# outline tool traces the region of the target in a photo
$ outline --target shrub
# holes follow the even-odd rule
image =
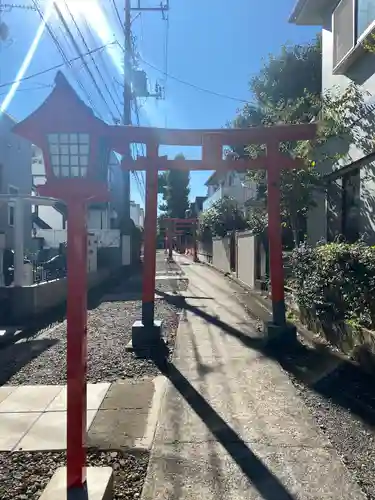
[[[229,232],[237,230],[243,230],[247,228],[247,224],[243,213],[239,208],[236,201],[232,198],[225,196],[224,197],[215,202],[209,209],[204,211],[200,216],[199,224],[200,228],[199,233],[199,237],[202,241],[205,237],[209,231],[212,236],[224,237]]]
[[[304,244],[294,250],[291,258],[292,270],[292,277],[296,291],[296,298],[300,307],[313,312],[322,320],[337,321],[350,321],[359,323],[367,328],[374,328],[375,324],[375,247],[370,247],[361,242],[355,244],[339,243],[321,244],[314,248]]]

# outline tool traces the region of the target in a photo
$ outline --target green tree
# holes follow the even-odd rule
[[[209,209],[202,212],[199,221],[199,235],[201,240],[205,239],[206,235],[223,237],[229,232],[237,230],[242,230],[246,229],[247,225],[243,212],[239,209],[235,200],[229,197],[223,197],[212,205]]]
[[[281,177],[281,206],[284,225],[291,229],[295,245],[299,244],[308,211],[315,205],[314,196],[315,189],[323,189],[322,174],[329,163],[329,168],[339,160],[345,161],[349,154],[349,146],[354,143],[362,149],[371,149],[372,145],[373,126],[364,134],[359,132],[356,126],[368,113],[363,93],[354,85],[350,85],[343,93],[339,88],[321,93],[321,40],[317,37],[311,44],[283,47],[279,56],[270,56],[259,74],[250,80],[250,89],[255,99],[251,104],[245,105],[233,122],[233,126],[241,128],[266,125],[308,123],[315,119],[319,120],[317,139],[312,142],[285,143],[281,145],[281,151],[304,160],[305,166],[304,170],[283,171]],[[258,198],[267,200],[266,175],[264,171],[249,171],[247,176],[258,184]],[[263,145],[250,145],[234,150],[238,156],[257,157],[266,153]]]
[[[163,203],[159,204],[159,209],[166,217],[179,218],[185,218],[185,213],[189,208],[189,194],[190,190],[189,188],[190,176],[188,171],[171,170],[159,174],[158,187],[159,192],[163,197]],[[178,154],[175,159],[181,158],[184,159],[184,155]]]

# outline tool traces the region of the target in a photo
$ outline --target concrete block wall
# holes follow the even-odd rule
[[[224,272],[231,272],[230,265],[230,238],[227,236],[223,238],[213,238],[213,260],[212,264],[218,269]]]
[[[240,232],[236,233],[237,261],[236,272],[237,278],[250,287],[255,289],[255,283],[257,278],[256,274],[256,258],[257,244],[256,237],[251,232],[247,231],[245,232]]]
[[[16,287],[9,287],[5,289],[9,294],[9,300],[12,322],[20,322],[42,314],[64,303],[67,297],[67,278],[63,278],[47,282],[36,284],[30,286]],[[107,269],[103,269],[88,274],[88,290],[102,283],[109,278],[111,271]]]
[[[208,240],[210,241],[198,241],[198,257],[202,262],[206,262],[207,263],[212,264],[213,247],[212,240]]]

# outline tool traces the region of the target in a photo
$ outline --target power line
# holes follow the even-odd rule
[[[103,83],[105,88],[111,99],[120,117],[121,115],[120,109],[114,99],[112,94],[108,87],[107,83],[106,83],[102,74],[92,55],[90,57]],[[90,51],[86,41],[84,36],[75,19],[70,9],[66,0],[64,0],[65,5],[72,20],[84,45],[87,51]],[[115,122],[119,122],[112,113],[108,104],[96,81],[94,76],[91,71],[85,63],[86,69],[89,73],[94,83],[96,88],[100,94],[101,97],[107,106]],[[60,18],[61,11],[55,4],[56,11],[57,10]],[[79,48],[80,55],[82,54]],[[76,44],[77,48],[79,46]]]
[[[54,86],[51,84],[45,84],[35,87],[30,87],[18,89],[17,88],[17,92],[25,91],[29,91],[40,90],[47,88],[51,88]],[[0,96],[7,95],[8,93],[8,91],[0,93]]]
[[[56,3],[53,4],[60,20],[63,25],[74,48],[77,53],[81,58],[85,68],[93,83],[96,90],[103,101],[107,107],[112,118],[115,123],[117,120],[115,116],[114,116],[108,103],[99,86],[98,85],[96,80],[92,72],[88,66],[86,61],[82,57],[82,53],[67,23],[62,14],[60,9]],[[69,9],[68,10],[73,21],[75,23],[74,17]]]
[[[220,93],[209,89],[204,88],[190,82],[184,80],[168,73],[147,61],[140,56],[138,57],[143,63],[164,75],[165,76],[178,82],[202,92],[213,95],[218,97],[227,99],[243,103],[248,103],[249,101],[244,99],[240,99],[229,95]]]
[[[99,47],[92,50],[88,52],[83,54],[80,56],[69,59],[65,62],[58,64],[28,76],[23,77],[20,82],[26,81],[39,76],[43,75],[47,73],[61,68],[67,65],[71,65],[71,63],[75,62],[87,56],[95,53],[104,49],[108,46],[113,45],[118,43],[115,41]],[[14,84],[18,82],[14,81],[3,83],[5,84],[0,84],[0,88],[14,85]]]
[[[52,29],[44,18],[44,16],[37,1],[38,0],[31,0],[40,17],[52,39],[60,54],[64,62],[68,65],[72,72],[74,77],[76,80],[82,91],[86,96],[90,105],[91,105],[92,109],[96,111],[99,117],[103,119],[100,113],[96,110],[93,102],[90,95],[82,83],[79,78],[75,73],[73,68],[67,57],[63,48],[62,48],[60,43]],[[79,59],[82,59],[81,54]]]
[[[120,25],[122,31],[124,34],[124,27],[118,8],[116,2],[116,0],[112,0],[112,4],[116,15],[116,17]]]
[[[99,54],[100,61],[104,69],[104,70],[109,77],[110,83],[113,91],[116,96],[121,105],[121,99],[114,81],[114,77],[110,77],[110,72],[108,69],[108,67],[102,52],[99,52],[98,56]],[[96,42],[90,26],[88,22],[86,17],[84,17],[84,21],[87,32],[90,38],[94,45],[95,45]]]

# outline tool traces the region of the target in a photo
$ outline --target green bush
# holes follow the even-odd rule
[[[224,237],[229,232],[239,230],[243,230],[247,228],[247,223],[243,213],[238,206],[237,202],[231,197],[224,196],[224,197],[215,202],[209,209],[204,211],[200,216],[199,223],[199,239],[202,240],[207,237],[209,233],[213,236]]]
[[[375,247],[369,247],[362,242],[358,242],[354,244],[340,243],[321,244],[313,248],[305,244],[295,249],[291,257],[292,277],[298,303],[301,308],[310,311],[323,321],[346,321],[358,323],[369,328],[375,328]]]

